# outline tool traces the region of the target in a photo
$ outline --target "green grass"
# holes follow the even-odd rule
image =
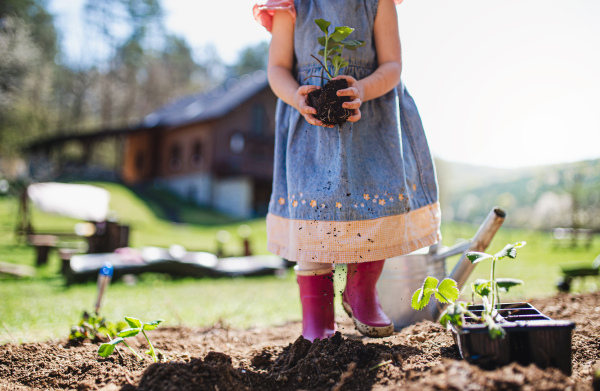
[[[158,275],[142,275],[135,286],[129,286],[120,281],[110,285],[101,313],[111,321],[121,320],[125,316],[139,317],[144,320],[164,318],[167,325],[205,326],[220,323],[236,327],[265,326],[300,320],[301,312],[297,286],[291,270],[285,276],[209,279],[175,279]],[[35,277],[21,280],[9,278],[0,279],[0,343],[60,339],[68,336],[70,326],[77,323],[83,310],[92,310],[96,294],[95,283],[66,286],[59,272],[59,260],[54,252],[47,265],[38,269]],[[207,224],[173,224],[157,217],[151,206],[127,188],[115,184],[97,183],[111,192],[111,207],[117,214],[120,221],[131,225],[131,247],[168,246],[177,242],[190,250],[216,251],[216,233],[220,230],[228,230],[233,238],[225,247],[225,252],[230,255],[242,254],[242,241],[236,233],[241,223],[252,227],[251,242],[254,253],[267,255],[265,219],[247,221],[218,224],[220,217],[212,212],[206,216]],[[547,233],[501,228],[487,252],[498,252],[506,243],[524,240],[529,244],[521,249],[516,260],[505,259],[497,265],[497,277],[522,278],[526,285],[517,288],[502,300],[519,300],[553,295],[561,265],[590,263],[600,252],[600,240],[595,240],[591,249],[554,249],[551,235]],[[16,198],[0,197],[0,261],[34,265],[34,252],[32,248],[16,243],[13,234],[17,216],[18,204]],[[51,230],[70,231],[78,221],[33,211],[33,224],[38,231]],[[444,223],[442,227],[444,245],[450,246],[464,238],[472,238],[478,227],[462,224]],[[474,278],[489,278],[489,263],[478,264],[466,287]],[[595,289],[599,279],[590,278],[577,286],[578,290]],[[344,272],[336,273],[336,293],[342,289]],[[195,210],[192,221],[202,221],[202,210]],[[446,263],[449,272],[458,257],[454,257]],[[342,313],[339,297],[335,307],[338,314]]]

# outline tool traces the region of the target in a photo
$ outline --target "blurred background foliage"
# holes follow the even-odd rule
[[[86,1],[85,8],[86,23],[97,42],[101,42],[105,50],[90,50],[78,62],[65,63],[61,52],[60,39],[53,17],[47,10],[47,2],[43,0],[5,0],[0,3],[0,156],[7,160],[19,154],[20,149],[33,140],[59,134],[83,133],[99,128],[122,128],[138,121],[146,115],[167,102],[186,93],[198,92],[219,84],[227,78],[266,68],[267,44],[263,42],[242,51],[237,62],[226,66],[212,46],[206,45],[194,59],[189,43],[183,37],[172,34],[164,28],[161,4],[156,0],[124,0]]]

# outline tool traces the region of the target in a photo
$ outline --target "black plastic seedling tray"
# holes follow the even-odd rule
[[[506,333],[506,337],[493,340],[489,337],[487,327],[482,324],[478,324],[471,318],[467,317],[465,325],[460,329],[453,328],[453,334],[461,355],[466,360],[483,368],[490,369],[516,362],[525,365],[533,363],[541,368],[554,367],[559,369],[567,375],[571,375],[571,337],[575,324],[570,321],[550,319],[528,303],[506,303],[501,305],[499,312],[500,321]],[[468,307],[470,311],[477,315],[482,311],[482,305],[473,305]]]

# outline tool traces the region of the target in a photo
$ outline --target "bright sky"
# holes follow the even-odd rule
[[[407,0],[397,7],[403,48],[403,79],[419,107],[433,155],[447,160],[507,168],[567,162],[600,157],[600,0]],[[239,50],[245,46],[270,39],[270,35],[253,20],[251,10],[255,0],[210,1],[206,0],[163,0],[168,30],[186,38],[197,50],[212,42],[225,62],[234,62]],[[57,16],[63,37],[63,47],[71,59],[83,58],[90,42],[85,43],[82,10],[83,0],[50,0],[49,9]]]

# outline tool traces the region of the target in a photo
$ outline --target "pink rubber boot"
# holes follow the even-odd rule
[[[299,285],[302,308],[303,337],[312,342],[316,339],[324,339],[333,336],[336,330],[334,318],[334,307],[333,274],[331,269],[319,270],[301,271],[296,269],[297,280]]]
[[[374,337],[384,337],[389,336],[393,333],[394,329],[393,323],[383,310],[380,304],[376,288],[376,284],[382,271],[385,260],[369,262],[354,264],[348,264],[346,286],[342,298],[342,303],[345,310],[352,319],[358,331],[365,336]]]

